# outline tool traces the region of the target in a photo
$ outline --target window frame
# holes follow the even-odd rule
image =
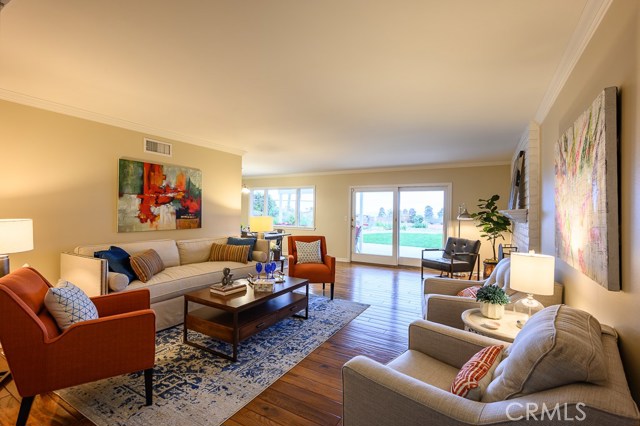
[[[249,197],[248,214],[249,217],[253,216],[254,210],[253,205],[255,192],[263,192],[264,203],[262,215],[268,216],[268,191],[288,191],[295,190],[296,199],[295,202],[295,220],[296,224],[290,225],[286,225],[276,224],[274,219],[274,228],[287,228],[305,230],[316,230],[316,218],[317,204],[316,189],[315,185],[303,185],[299,186],[270,186],[250,187]],[[301,190],[311,190],[313,194],[313,213],[312,218],[313,222],[312,226],[305,226],[299,225],[300,221]]]

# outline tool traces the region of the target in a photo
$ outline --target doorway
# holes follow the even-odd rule
[[[446,224],[450,215],[450,184],[432,185],[399,186],[385,187],[355,187],[351,189],[351,259],[355,261],[388,265],[396,265],[419,266],[423,248],[442,248],[448,232]]]

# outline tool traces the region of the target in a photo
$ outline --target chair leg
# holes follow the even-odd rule
[[[31,396],[29,397],[23,397],[21,403],[17,420],[16,422],[16,426],[25,426],[34,400],[35,396]]]
[[[322,283],[322,288],[324,292],[325,289],[325,283]]]
[[[334,283],[332,283],[334,282],[330,283],[330,300],[333,300],[334,298]]]
[[[145,390],[146,402],[146,406],[148,406],[152,405],[153,393],[153,372],[154,370],[155,369],[152,368],[144,370]]]

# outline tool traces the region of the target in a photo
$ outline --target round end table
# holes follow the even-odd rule
[[[462,313],[461,318],[465,326],[465,330],[478,334],[508,342],[512,342],[521,329],[517,324],[518,320],[524,321],[528,318],[527,314],[505,310],[503,317],[500,319],[491,319],[482,315],[479,308],[466,310]]]

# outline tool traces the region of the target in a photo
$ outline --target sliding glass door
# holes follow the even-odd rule
[[[449,197],[450,189],[448,185],[438,185],[436,186],[410,186],[379,188],[352,188],[352,216],[351,220],[352,238],[351,260],[357,261],[390,265],[400,265],[419,266],[422,248],[441,248],[446,238],[449,213]]]

